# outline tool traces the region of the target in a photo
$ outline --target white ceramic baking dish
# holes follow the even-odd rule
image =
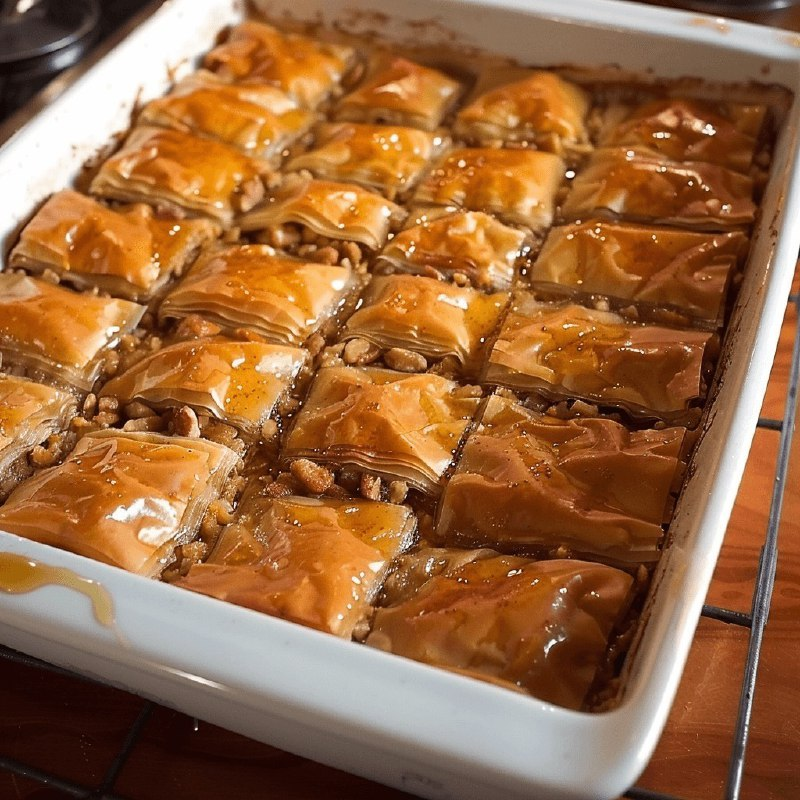
[[[0,642],[132,690],[145,696],[283,748],[423,796],[433,798],[611,798],[628,788],[648,762],[672,702],[744,467],[770,369],[800,241],[798,171],[798,104],[796,98],[779,137],[760,225],[729,338],[726,375],[673,523],[673,543],[662,561],[650,612],[629,671],[622,705],[612,711],[593,715],[565,710],[515,693],[373,650],[0,533],[0,549],[63,571],[32,570],[44,586],[26,593],[0,592]],[[800,52],[796,37],[785,32],[611,0],[414,0],[391,4],[373,0],[275,0],[262,4],[271,16],[317,19],[360,33],[376,30],[385,38],[476,47],[536,64],[615,65],[667,77],[694,76],[711,81],[779,83],[796,92],[800,86]],[[174,72],[211,46],[219,29],[243,16],[236,0],[169,0],[120,45],[0,149],[0,232],[5,253],[16,230],[43,198],[72,181],[84,163],[128,127],[133,103],[164,93]],[[7,567],[0,567],[0,590],[12,588]],[[109,614],[104,624],[93,614],[90,598]],[[63,586],[79,576],[81,592]]]

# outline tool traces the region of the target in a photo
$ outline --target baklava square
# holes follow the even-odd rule
[[[608,566],[574,560],[539,561],[482,551],[423,550],[401,557],[390,579],[384,604],[377,610],[367,644],[382,650],[528,694],[551,703],[573,709],[582,708],[608,648],[611,637],[630,606],[633,580],[627,573]]]
[[[316,120],[314,113],[302,108],[291,98],[273,86],[258,84],[230,84],[222,82],[212,74],[200,71],[185,78],[167,96],[153,100],[144,107],[138,119],[139,125],[160,126],[210,137],[230,145],[250,156],[266,159],[273,163],[279,161],[283,151],[310,130]]]
[[[242,217],[240,222],[243,232],[262,231],[277,233],[282,242],[290,236],[289,232],[280,232],[284,226],[298,226],[326,239],[343,240],[358,243],[373,251],[381,248],[393,230],[402,225],[406,212],[399,206],[377,193],[365,189],[354,184],[317,180],[297,174],[286,176],[280,187],[261,205]]]
[[[417,63],[399,56],[388,56],[381,54],[376,58],[366,79],[357,89],[346,96],[339,102],[334,111],[334,117],[339,120],[394,125],[406,125],[432,131],[439,127],[443,119],[456,102],[462,90],[462,84],[440,71]]]
[[[485,407],[479,427],[467,438],[458,467],[448,483],[441,500],[436,528],[436,542],[453,546],[490,547],[504,552],[552,554],[564,548],[578,555],[619,563],[651,562],[657,560],[664,531],[661,525],[669,522],[674,497],[672,493],[679,485],[684,469],[682,458],[686,431],[681,427],[631,430],[609,418],[595,417],[564,419],[530,410],[507,398],[492,396]]]
[[[580,87],[551,71],[535,70],[515,80],[502,84],[495,75],[479,87],[476,98],[458,112],[453,135],[474,144],[497,142],[527,145],[561,155],[587,148],[589,141],[586,120],[590,105],[589,97]]]
[[[5,362],[33,372],[40,371],[61,385],[74,386],[83,391],[89,391],[100,373],[108,351],[117,345],[121,337],[133,331],[146,310],[144,306],[124,300],[88,294],[81,294],[20,273],[0,273],[0,352]]]
[[[0,509],[0,529],[35,541],[79,554],[148,577],[157,576],[172,559],[176,546],[188,542],[196,533],[208,506],[218,495],[239,458],[225,446],[205,440],[105,430],[84,436],[62,464],[42,471],[18,486]]]
[[[277,403],[291,388],[299,372],[311,360],[308,352],[300,348],[252,341],[239,341],[219,337],[179,342],[152,353],[106,383],[98,396],[116,398],[121,406],[137,401],[157,410],[188,405],[198,414],[206,415],[233,425],[251,436],[259,433],[262,425],[272,414]]]
[[[138,204],[113,210],[70,189],[52,195],[25,227],[9,256],[9,266],[32,272],[53,271],[63,280],[82,288],[92,287],[129,300],[146,301],[152,298],[174,274],[179,274],[201,246],[219,235],[219,228],[209,220],[191,220],[159,219],[148,205]]]
[[[464,392],[455,382],[435,374],[405,374],[377,368],[325,367],[318,372],[303,407],[295,419],[283,452],[284,459],[305,457],[317,462],[345,464],[384,476],[389,480],[406,481],[423,492],[436,493],[440,490],[444,474],[451,464],[460,442],[478,409],[481,399]]]
[[[441,158],[415,192],[414,199],[417,204],[450,207],[454,209],[488,212],[495,215],[504,223],[523,226],[533,231],[541,231],[552,225],[556,196],[565,175],[566,167],[561,158],[551,153],[520,149],[473,148],[455,148]]]
[[[386,245],[377,259],[376,270],[403,272],[426,275],[470,284],[478,289],[498,291],[510,288],[514,278],[516,261],[529,249],[526,232],[504,225],[489,214],[466,211],[439,215],[423,212],[414,220],[415,224],[400,231]]]
[[[321,124],[316,130],[316,140],[314,148],[293,158],[287,165],[287,170],[307,170],[316,177],[334,181],[350,181],[379,192],[393,200],[408,193],[416,184],[432,159],[436,157],[450,140],[443,132],[430,132],[403,126],[383,126],[341,122]]]
[[[570,294],[601,295],[659,309],[667,309],[686,314],[698,321],[713,326],[722,320],[725,299],[731,276],[743,260],[748,248],[748,238],[743,232],[711,233],[684,231],[672,228],[599,221],[590,221],[552,228],[529,274],[532,286],[547,290],[559,290]]]
[[[756,208],[753,198],[753,180],[749,177],[717,165],[700,162],[676,162],[661,156],[622,147],[597,149],[573,182],[562,207],[562,212],[566,220],[583,220],[597,216],[641,222],[674,225],[703,230],[726,230],[750,225],[754,220]]]
[[[340,82],[355,63],[356,53],[352,47],[319,41],[299,34],[281,32],[267,24],[250,20],[231,28],[225,41],[208,53],[204,61],[204,66],[226,80],[268,84],[278,88],[304,107],[312,109],[337,91]]]
[[[347,267],[307,262],[280,254],[267,245],[230,245],[204,251],[180,283],[167,295],[160,308],[160,318],[181,318],[197,314],[230,331],[243,328],[260,335],[270,341],[287,344],[300,344],[337,312],[355,284],[353,271]]]
[[[765,105],[749,103],[715,102],[686,98],[660,98],[636,106],[616,104],[606,112],[606,124],[598,139],[601,147],[621,146],[646,149],[674,161],[705,162],[746,174],[752,165],[767,110]]]
[[[529,293],[520,292],[515,298],[492,349],[486,373],[487,382],[522,391],[534,391],[554,400],[576,398],[601,405],[622,408],[634,416],[683,422],[691,419],[693,406],[706,395],[716,336],[706,331],[668,328],[660,325],[633,322],[616,313],[587,308],[571,302],[542,303]]]
[[[143,202],[173,210],[178,214],[185,211],[215,219],[227,226],[231,225],[236,215],[254,207],[264,196],[264,181],[269,171],[264,161],[257,160],[222,142],[173,129],[144,126],[133,129],[120,150],[104,162],[91,184],[92,195],[128,202]]]
[[[374,277],[363,295],[361,304],[345,325],[343,339],[361,338],[383,349],[402,348],[421,354],[427,359],[439,360],[447,356],[455,357],[466,374],[474,374],[479,371],[485,345],[496,328],[509,299],[508,293],[484,294],[475,289],[448,284],[434,278],[400,274]]]
[[[348,639],[363,625],[391,560],[408,545],[415,530],[416,521],[409,507],[365,500],[314,499],[292,496],[275,499],[255,496],[244,502],[236,522],[226,527],[207,561],[190,567],[187,575],[174,582],[179,586]]]
[[[76,398],[67,392],[20,377],[0,373],[0,496],[8,476],[8,472],[18,459],[26,455],[32,448],[46,440],[50,435],[63,429],[76,410]]]

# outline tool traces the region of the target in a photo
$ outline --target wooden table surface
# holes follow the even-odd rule
[[[75,796],[71,784],[112,789],[114,794],[137,800],[275,797],[290,800],[312,798],[389,800],[407,795],[292,755],[163,708],[153,707],[135,696],[33,667],[0,660],[0,798],[47,800]],[[780,537],[780,557],[771,614],[764,641],[742,791],[744,800],[800,799],[800,440],[795,436]],[[700,624],[680,689],[662,739],[638,786],[694,800],[723,798],[747,643],[747,629],[704,618]],[[762,429],[758,431],[707,603],[748,612],[771,496],[779,433]],[[795,310],[789,306],[762,417],[782,418],[796,319]],[[800,7],[747,17],[800,32]],[[18,764],[59,776],[65,783],[49,785],[17,773]],[[140,733],[124,764],[113,765],[135,721]]]

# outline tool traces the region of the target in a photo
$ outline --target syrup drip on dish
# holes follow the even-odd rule
[[[114,604],[110,593],[100,584],[93,580],[81,576],[67,568],[55,567],[12,553],[0,553],[0,591],[12,594],[28,593],[49,585],[58,585],[78,592],[84,595],[90,600],[95,618],[101,624],[106,627],[114,627]]]

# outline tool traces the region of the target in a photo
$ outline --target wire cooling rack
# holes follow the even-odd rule
[[[777,432],[780,438],[775,465],[775,478],[768,519],[761,550],[750,614],[710,605],[703,606],[703,615],[724,624],[737,625],[748,632],[749,641],[729,762],[727,783],[722,796],[725,800],[739,800],[741,788],[762,644],[772,596],[778,557],[778,538],[796,414],[798,385],[800,381],[800,294],[792,294],[788,302],[796,308],[795,333],[783,419],[761,418],[759,428]],[[147,700],[129,728],[118,751],[111,761],[99,785],[88,786],[66,780],[54,774],[6,756],[0,742],[0,769],[46,785],[68,796],[88,800],[124,800],[112,790],[117,778],[138,741],[145,725],[156,706]],[[0,645],[0,659],[92,683],[97,682],[7,648]],[[677,796],[634,787],[624,795],[631,800],[681,800]]]

